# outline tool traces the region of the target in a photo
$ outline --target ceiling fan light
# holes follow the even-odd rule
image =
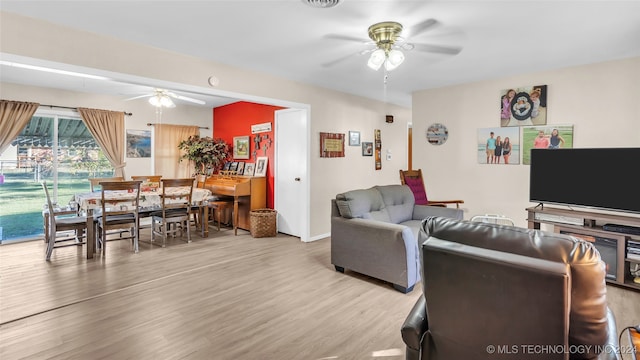
[[[152,105],[156,107],[162,107],[160,97],[159,95],[154,95],[148,99],[148,102]]]
[[[385,69],[388,71],[394,70],[396,68],[401,64],[402,64],[405,58],[404,54],[400,51],[394,49],[389,52],[387,59],[384,64],[385,65]]]
[[[382,65],[385,61],[386,57],[384,50],[380,49],[378,49],[373,52],[372,52],[370,56],[367,64],[370,68],[374,70],[378,70]]]
[[[175,105],[171,99],[166,95],[162,95],[164,96],[161,96],[160,101],[161,106],[163,106],[169,108],[174,108],[175,106]]]

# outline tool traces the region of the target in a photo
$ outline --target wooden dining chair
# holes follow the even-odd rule
[[[130,239],[135,253],[139,252],[139,213],[140,181],[105,181],[98,184],[101,186],[101,207],[102,211],[97,221],[97,248],[102,250],[103,255],[106,254],[106,242],[113,240],[125,240]],[[108,230],[116,230],[120,233],[120,237],[108,237]],[[128,232],[130,236],[122,236],[123,229]]]
[[[152,221],[152,226],[151,243],[155,243],[156,235],[162,238],[162,247],[166,247],[166,241],[169,236],[177,236],[184,237],[185,231],[187,236],[187,242],[191,242],[190,223],[192,203],[192,198],[194,182],[194,178],[182,178],[178,179],[161,179],[162,186],[161,199],[161,210],[157,211],[151,213]]]
[[[99,188],[99,183],[105,181],[124,181],[124,177],[111,177],[107,178],[88,178],[88,179],[90,183],[90,191],[93,192],[97,189]]]
[[[48,218],[45,236],[47,246],[45,260],[49,262],[54,248],[74,246],[81,246],[85,244],[87,225],[87,220],[85,216],[67,215],[60,217],[57,215],[50,197],[46,182],[42,182],[41,184],[46,196],[47,206],[47,210],[45,214]],[[68,234],[69,231],[74,231],[73,235]]]
[[[416,170],[400,170],[400,174],[401,184],[409,186],[413,193],[415,198],[415,205],[425,205],[445,207],[450,204],[455,204],[458,209],[460,204],[465,202],[462,200],[428,200],[425,187],[421,169]]]
[[[131,179],[135,181],[141,181],[146,182],[144,181],[153,182],[157,182],[159,183],[162,177],[162,175],[134,175],[136,176],[131,176]]]
[[[190,223],[192,225],[197,229],[202,227],[203,215],[202,202],[196,204],[192,204],[190,211],[191,218]],[[207,175],[199,174],[194,177],[194,187],[204,189],[207,177]]]

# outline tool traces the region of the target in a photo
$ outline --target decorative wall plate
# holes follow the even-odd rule
[[[448,137],[448,130],[445,125],[438,123],[434,123],[428,127],[426,134],[427,140],[430,144],[435,145],[440,145],[445,143]]]

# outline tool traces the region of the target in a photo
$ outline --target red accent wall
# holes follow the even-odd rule
[[[255,135],[251,133],[251,125],[267,123],[271,123],[272,130],[268,132],[258,133],[262,138],[267,134],[272,143],[269,146],[267,141],[263,138],[260,143],[260,148],[257,152],[256,156],[267,156],[268,158],[266,177],[267,177],[267,207],[272,209],[274,206],[274,149],[274,112],[284,108],[279,107],[248,102],[238,102],[228,105],[217,107],[213,109],[213,138],[221,138],[231,145],[233,144],[233,138],[237,136],[250,136],[250,147],[251,159],[239,159],[236,161],[253,162],[257,160],[252,156],[255,149]],[[268,146],[266,151],[265,155],[265,146]]]

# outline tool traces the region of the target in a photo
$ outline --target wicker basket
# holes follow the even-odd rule
[[[272,209],[258,209],[250,211],[250,231],[251,235],[255,238],[268,237],[275,237],[277,233],[277,211]]]

